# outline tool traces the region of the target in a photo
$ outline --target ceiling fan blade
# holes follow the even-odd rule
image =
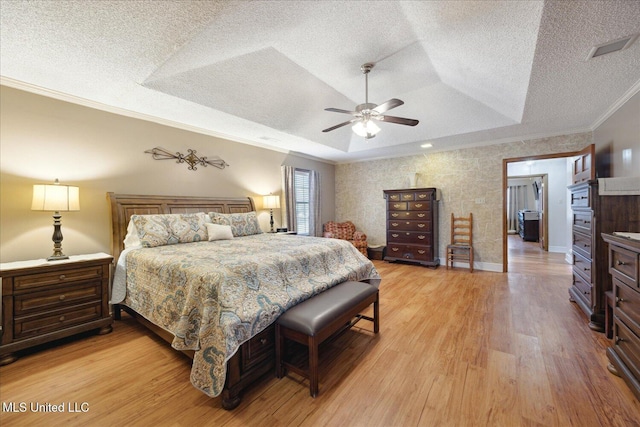
[[[405,103],[401,100],[393,98],[379,105],[372,110],[380,114],[381,114],[391,109],[399,106],[404,104]]]
[[[355,118],[351,120],[346,122],[344,122],[339,124],[323,130],[322,132],[329,132],[336,129],[350,124],[361,119],[357,118]]]
[[[358,112],[354,111],[350,111],[341,109],[333,108],[326,108],[325,111],[350,114],[354,115],[359,114]]]
[[[418,120],[398,117],[393,116],[382,115],[373,117],[371,117],[380,121],[411,126],[416,126],[419,122]]]

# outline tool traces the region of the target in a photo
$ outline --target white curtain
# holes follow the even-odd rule
[[[296,221],[295,196],[295,188],[294,184],[295,180],[295,168],[291,166],[281,166],[282,173],[284,194],[284,204],[282,213],[284,217],[284,223],[289,231],[296,231],[297,227]]]
[[[524,185],[514,185],[512,186],[508,186],[507,197],[507,210],[508,232],[511,234],[518,233],[519,231],[518,211],[527,208],[527,196],[528,186]]]

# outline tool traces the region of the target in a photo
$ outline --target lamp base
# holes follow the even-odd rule
[[[53,254],[47,258],[47,261],[54,261],[68,259],[70,258],[62,252],[61,243],[63,239],[61,228],[61,217],[60,212],[56,211],[53,216],[54,220],[54,232],[52,238],[54,243]]]

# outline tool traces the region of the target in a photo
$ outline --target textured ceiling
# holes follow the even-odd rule
[[[114,111],[258,145],[297,152],[337,162],[344,162],[425,152],[419,145],[429,142],[438,150],[589,130],[622,101],[640,89],[640,45],[638,41],[625,50],[586,61],[591,47],[640,32],[640,1],[250,1],[1,1],[0,71],[2,83]],[[416,127],[379,122],[381,132],[369,141],[355,135],[348,126],[324,134],[321,130],[350,119],[348,115],[324,111],[328,107],[352,110],[365,101],[365,81],[359,67],[367,61],[377,64],[369,75],[369,101],[378,104],[395,97],[406,102],[388,114],[420,120]]]

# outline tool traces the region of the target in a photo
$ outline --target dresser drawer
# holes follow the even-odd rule
[[[573,250],[579,253],[585,257],[591,259],[592,257],[592,237],[578,232],[572,233],[573,243],[573,247],[572,245]]]
[[[432,246],[423,246],[403,244],[387,243],[386,259],[392,258],[394,259],[413,260],[428,261],[432,259]]]
[[[275,330],[273,326],[270,326],[249,340],[245,345],[241,346],[242,352],[242,366],[243,370],[247,370],[269,357],[274,357],[275,347]]]
[[[433,200],[435,197],[435,191],[419,191],[415,192],[415,199],[416,201],[429,200]]]
[[[592,206],[589,195],[590,195],[589,187],[585,186],[584,188],[576,189],[571,192],[571,199],[570,203],[572,208],[579,207],[588,207]]]
[[[389,202],[388,205],[388,210],[391,211],[406,211],[408,208],[408,202]]]
[[[431,221],[425,220],[420,221],[418,220],[391,220],[387,223],[389,231],[424,231],[431,230]]]
[[[573,211],[573,230],[590,236],[593,235],[593,231],[592,227],[593,221],[593,212],[589,210],[587,211]]]
[[[429,201],[416,201],[414,202],[408,202],[408,210],[417,211],[424,211],[426,212],[431,210],[431,202]]]
[[[41,335],[63,329],[71,326],[80,324],[101,318],[101,301],[95,301],[97,302],[87,303],[49,312],[18,317],[14,318],[14,340],[18,340]]]
[[[432,236],[430,232],[397,231],[390,231],[387,235],[387,242],[392,243],[411,243],[423,245],[431,245],[432,241]]]
[[[14,311],[17,316],[32,312],[51,310],[78,303],[93,301],[101,299],[101,281],[94,281],[94,282],[83,284],[82,286],[64,287],[51,290],[19,295],[16,295],[14,301]]]
[[[432,213],[421,211],[388,211],[388,220],[425,220],[430,219]]]
[[[102,279],[102,267],[100,266],[81,268],[67,269],[63,271],[16,276],[14,279],[14,292],[29,290],[39,287],[62,284],[77,281],[81,281],[98,279]]]
[[[639,264],[638,261],[638,254],[621,247],[610,245],[609,254],[609,262],[610,260],[609,272],[614,276],[631,286],[635,289],[639,290],[638,273]]]
[[[573,253],[573,271],[581,276],[589,283],[593,283],[592,278],[592,263],[591,259],[587,259],[578,253]]]
[[[629,287],[616,278],[613,278],[614,290],[614,300],[615,302],[614,315],[622,320],[636,335],[640,335],[640,293]]]
[[[574,272],[572,276],[573,278],[573,287],[577,290],[577,294],[582,298],[582,300],[586,302],[588,306],[591,306],[591,294],[592,288],[591,284],[587,282],[579,275]]]
[[[620,319],[616,318],[614,321],[614,343],[616,352],[623,360],[625,365],[633,374],[634,378],[640,378],[640,338],[631,331]]]

